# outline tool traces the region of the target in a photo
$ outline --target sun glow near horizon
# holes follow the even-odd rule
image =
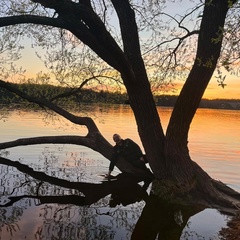
[[[230,76],[226,79],[225,83],[226,85],[224,88],[218,84],[217,80],[213,76],[207,87],[203,96],[203,98],[211,100],[214,99],[240,99],[240,78]],[[184,81],[179,81],[175,83],[175,87],[176,91],[173,93],[178,96],[184,84]]]
[[[239,91],[240,87],[240,80],[239,82],[229,81],[229,84],[228,82],[226,83],[227,85],[223,88],[216,83],[210,83],[204,94],[203,98],[212,99],[240,99],[240,95]]]

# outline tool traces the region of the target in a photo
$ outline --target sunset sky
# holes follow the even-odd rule
[[[225,80],[226,86],[227,87],[223,88],[220,86],[218,86],[216,79],[212,78],[211,82],[210,82],[208,87],[205,92],[204,97],[204,98],[213,99],[219,98],[223,99],[240,99],[240,77],[234,77],[229,75]]]

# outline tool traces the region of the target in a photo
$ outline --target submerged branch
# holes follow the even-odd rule
[[[79,206],[83,206],[91,204],[87,201],[86,202],[86,197],[74,195],[58,196],[41,196],[27,195],[23,195],[21,196],[17,196],[9,197],[9,201],[6,203],[2,205],[0,205],[0,207],[7,207],[11,206],[15,203],[25,198],[27,198],[38,199],[40,202],[40,204],[49,203],[68,204],[73,204]]]
[[[110,181],[99,183],[73,182],[48,175],[43,172],[36,171],[32,168],[28,166],[17,161],[12,161],[6,158],[0,157],[0,164],[11,166],[17,168],[20,172],[25,173],[34,178],[43,182],[47,182],[54,185],[62,187],[71,189],[75,189],[84,194],[84,197],[78,195],[60,196],[40,196],[38,192],[40,187],[37,187],[37,191],[36,195],[31,196],[27,195],[12,197],[8,197],[10,201],[6,204],[0,206],[4,207],[9,206],[25,197],[30,198],[35,198],[39,199],[43,203],[54,203],[67,204],[71,203],[77,205],[89,205],[94,203],[101,199],[110,194],[116,194],[120,192],[124,200],[128,199],[132,201],[127,204],[135,202],[140,200],[138,199],[145,199],[148,195],[145,188],[137,184],[140,180],[130,175],[124,174],[119,174],[116,181]]]

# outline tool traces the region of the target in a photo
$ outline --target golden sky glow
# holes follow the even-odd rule
[[[217,82],[216,78],[213,77],[210,82],[204,94],[203,98],[212,99],[240,99],[240,77],[236,77],[232,76],[228,75],[230,76],[227,76],[225,82],[223,82],[227,85],[223,88],[220,86],[218,86],[218,82]],[[175,84],[177,85],[175,86],[177,90],[174,94],[174,95],[178,95],[179,94],[181,89],[184,82],[180,82]]]
[[[211,81],[211,82],[205,92],[204,97],[204,98],[213,99],[219,98],[224,99],[240,99],[240,79],[237,81],[232,80],[230,79],[226,81],[227,86],[223,88],[217,84],[216,80],[214,79],[216,81]]]

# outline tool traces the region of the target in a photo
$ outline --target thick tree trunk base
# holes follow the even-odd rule
[[[184,204],[197,204],[216,209],[227,214],[234,215],[238,214],[240,210],[240,194],[223,183],[219,181],[213,179],[203,170],[194,162],[192,160],[192,168],[190,172],[188,168],[188,173],[186,178],[184,179],[181,171],[181,178],[176,175],[167,179],[157,179],[153,181],[152,188],[152,192],[160,198],[168,201],[173,203]]]

